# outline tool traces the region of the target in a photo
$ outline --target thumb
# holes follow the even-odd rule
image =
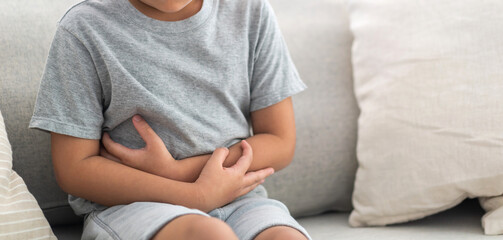
[[[134,115],[132,119],[133,124],[139,134],[145,142],[147,146],[159,144],[164,144],[161,139],[150,126],[140,115]]]
[[[241,146],[243,150],[242,155],[237,161],[231,168],[233,168],[243,173],[247,172],[252,162],[253,158],[253,152],[251,147],[247,141],[243,140],[241,142]]]
[[[136,154],[137,152],[133,149],[128,148],[120,144],[113,141],[108,133],[104,133],[102,139],[102,143],[105,151],[118,158],[122,161],[136,158]]]
[[[229,153],[229,149],[225,148],[217,148],[213,153],[207,163],[218,167],[223,168],[223,164]]]

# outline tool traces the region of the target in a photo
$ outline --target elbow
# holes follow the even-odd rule
[[[275,171],[278,171],[284,168],[285,168],[292,163],[293,159],[294,159],[295,149],[296,144],[295,143],[295,139],[283,139],[283,155],[282,160],[278,166],[275,167]]]
[[[70,185],[68,182],[69,178],[67,175],[69,174],[66,174],[55,166],[54,167],[54,174],[56,181],[58,185],[64,192],[69,193],[70,191]]]
[[[287,154],[286,160],[287,158],[286,162],[286,166],[285,167],[291,164],[294,158],[295,152],[295,141],[291,144],[290,144],[287,150],[286,156]]]
[[[57,183],[60,188],[66,193],[74,195],[75,183],[76,179],[75,179],[78,174],[78,173],[74,171],[75,167],[70,164],[66,162],[58,161],[53,157],[53,164],[54,176]]]
[[[293,160],[295,152],[296,145],[295,143],[295,139],[291,140],[286,141],[285,146],[285,159],[286,165],[289,165]]]

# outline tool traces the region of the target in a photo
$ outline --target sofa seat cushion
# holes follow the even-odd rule
[[[429,239],[482,240],[486,239],[495,240],[501,240],[503,237],[499,236],[491,236],[483,235],[483,230],[480,225],[480,219],[484,213],[476,200],[471,199],[466,201],[454,208],[423,219],[411,222],[384,227],[351,228],[348,223],[349,213],[333,213],[298,219],[300,224],[308,231],[313,239],[322,240],[331,240],[335,239],[356,240],[381,239],[392,240],[420,240]]]

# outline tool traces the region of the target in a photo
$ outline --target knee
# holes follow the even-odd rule
[[[200,215],[185,215],[174,220],[163,227],[152,240],[178,239],[191,240],[189,239],[202,240],[238,240],[238,238],[230,227],[224,222],[218,219]]]
[[[222,221],[216,218],[209,217],[205,217],[201,216],[201,217],[194,221],[186,230],[187,235],[188,239],[194,239],[217,240],[238,240],[238,238],[233,231],[229,225]]]
[[[285,226],[276,226],[267,229],[260,233],[254,240],[307,240],[307,237],[299,231],[293,228]]]

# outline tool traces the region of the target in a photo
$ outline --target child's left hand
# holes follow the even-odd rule
[[[140,149],[131,149],[113,141],[107,132],[103,134],[102,141],[104,147],[100,151],[101,156],[121,163],[134,168],[156,175],[172,179],[177,180],[175,176],[176,172],[176,166],[178,161],[175,160],[167,149],[163,141],[148,124],[143,118],[136,114],[133,118],[133,124],[137,131],[145,142],[146,146]]]

